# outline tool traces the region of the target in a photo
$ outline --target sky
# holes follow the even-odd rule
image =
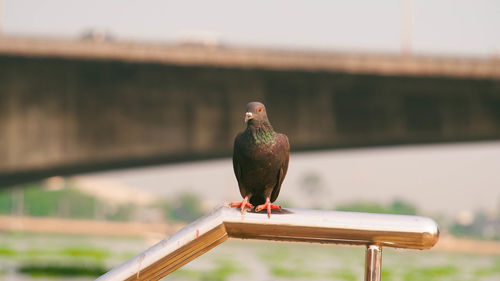
[[[162,42],[171,42],[190,36],[215,38],[221,42],[232,45],[278,48],[334,50],[340,51],[401,53],[403,33],[410,34],[412,54],[463,56],[500,56],[500,0],[443,0],[439,1],[425,0],[334,1],[312,0],[306,1],[286,0],[265,1],[261,0],[247,1],[229,1],[223,0],[201,1],[133,0],[0,0],[0,27],[4,35],[41,36],[77,38],[85,31],[94,28],[110,31],[117,39]]]

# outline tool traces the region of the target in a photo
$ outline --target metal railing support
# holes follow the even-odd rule
[[[243,217],[238,209],[225,206],[216,209],[210,213],[187,226],[126,262],[108,272],[96,280],[103,281],[142,280],[158,280],[185,264],[230,238],[252,239],[333,244],[363,245],[367,246],[365,265],[365,281],[380,281],[381,275],[382,247],[406,248],[411,249],[428,249],[434,246],[438,240],[439,232],[437,224],[430,218],[414,216],[330,211],[307,210],[301,209],[284,209],[280,212],[273,213],[270,219],[263,213],[256,213],[248,212]]]
[[[382,248],[376,245],[368,245],[366,250],[365,263],[365,281],[380,281],[381,279],[382,252]]]

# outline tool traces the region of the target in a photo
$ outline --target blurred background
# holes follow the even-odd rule
[[[433,217],[440,225],[441,237],[437,245],[430,251],[385,250],[382,280],[499,280],[500,272],[500,2],[493,0],[465,1],[255,1],[240,3],[230,1],[0,0],[0,280],[92,280],[223,203],[241,200],[230,159],[235,135],[244,129],[245,104],[251,101],[265,102],[273,128],[288,135],[292,149],[288,173],[277,202],[285,207],[421,215]],[[169,280],[363,280],[364,248],[246,241],[228,241],[165,278]]]

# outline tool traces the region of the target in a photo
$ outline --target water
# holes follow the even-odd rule
[[[478,142],[472,143],[391,147],[324,151],[307,153],[292,153],[288,173],[283,184],[278,201],[296,207],[310,208],[317,207],[332,209],[339,204],[360,200],[376,202],[388,202],[396,198],[408,201],[416,205],[421,213],[428,214],[442,213],[451,217],[459,212],[481,210],[491,213],[500,213],[500,142]],[[202,197],[206,202],[207,208],[211,208],[223,202],[235,201],[240,199],[236,180],[232,170],[231,158],[222,160],[204,161],[175,165],[169,165],[89,174],[79,177],[103,182],[116,183],[129,188],[165,197],[170,197],[177,193],[190,191]]]

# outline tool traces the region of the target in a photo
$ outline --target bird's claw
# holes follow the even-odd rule
[[[270,219],[271,211],[272,210],[276,210],[280,211],[281,209],[282,208],[278,205],[272,205],[269,199],[267,199],[265,204],[259,205],[255,208],[255,212],[259,212],[263,210],[263,209],[267,209],[267,214]]]
[[[245,197],[243,201],[235,203],[231,203],[230,206],[233,207],[240,207],[242,215],[243,214],[244,214],[247,208],[251,210],[255,207],[254,206],[248,202],[248,197]]]

